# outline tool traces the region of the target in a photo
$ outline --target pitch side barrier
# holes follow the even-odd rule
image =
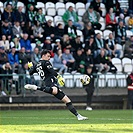
[[[24,85],[28,83],[33,84],[35,84],[39,86],[44,85],[45,85],[38,75],[36,74],[30,77],[29,75],[23,74],[0,74],[0,81],[1,87],[0,87],[2,91],[3,91],[8,95],[17,95],[22,94],[20,95],[25,96],[27,92],[24,87]],[[97,73],[92,76],[95,78],[95,88],[98,94],[99,89],[111,89],[120,88],[120,89],[128,87],[127,86],[126,79],[128,74],[121,73],[117,74],[108,73],[106,74]],[[66,73],[62,75],[64,77],[65,81],[65,87],[64,85],[63,89],[68,89],[66,88],[72,89],[77,88],[82,89],[83,87],[82,83],[80,81],[80,77],[84,74],[76,73],[74,74]]]

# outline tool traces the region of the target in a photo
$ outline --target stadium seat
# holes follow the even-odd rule
[[[121,73],[122,74],[116,74],[117,86],[118,87],[126,87],[127,85],[126,79],[126,75]]]
[[[49,8],[55,8],[55,4],[52,2],[46,2],[45,6],[46,10]]]
[[[4,5],[0,0],[0,10],[3,14],[4,9]]]
[[[85,4],[81,2],[77,2],[75,5],[76,12],[77,11],[79,10],[77,9],[85,9]]]
[[[120,53],[120,58],[122,58],[124,54],[123,50],[123,46],[119,44],[116,44],[116,49],[119,50],[120,50],[121,54]]]
[[[88,4],[87,2],[85,6],[86,8],[87,11],[90,5],[89,1]]]
[[[128,21],[130,17],[131,16],[126,16],[125,19],[125,23],[128,27],[129,23],[128,25]]]
[[[84,12],[85,14],[86,9],[82,8],[78,8],[77,11],[78,16],[83,16]]]
[[[46,20],[46,21],[51,20],[52,20],[52,26],[54,26],[54,18],[51,16],[47,15],[45,16]]]
[[[105,30],[106,24],[105,23],[105,19],[102,17],[101,16],[99,22],[102,26],[100,30],[103,30],[101,31]]]
[[[35,46],[36,48],[36,43],[31,43],[32,51],[34,51]]]
[[[103,37],[104,39],[108,39],[109,34],[113,32],[111,30],[107,30],[107,29],[103,31]]]
[[[83,42],[84,39],[83,34],[81,30],[76,30],[78,36],[81,36],[81,41]]]
[[[122,63],[121,59],[117,58],[112,58],[112,62],[115,66],[117,69],[117,73],[122,73],[123,67],[122,68]]]
[[[100,33],[102,38],[103,38],[103,32],[100,30],[95,30],[95,34]]]
[[[100,3],[100,5],[102,12],[102,16],[105,17],[106,15],[106,11],[105,4],[104,3]]]
[[[78,88],[82,88],[83,86],[81,82],[80,81],[80,77],[83,76],[79,73],[75,73],[77,74],[74,74],[74,82],[76,87]]]
[[[117,83],[115,75],[116,74],[108,73],[105,75],[106,80],[106,84],[108,84],[105,86],[110,87],[116,87],[117,85]]]
[[[127,37],[130,38],[133,34],[133,32],[129,30],[126,30]]]
[[[73,75],[72,75],[69,73],[65,73],[64,72],[63,77],[65,80],[65,87],[70,88],[74,87]]]
[[[106,87],[106,81],[105,74],[98,73],[97,77],[98,76],[97,80],[98,79],[97,83],[99,84],[97,84],[99,88],[103,88]]]
[[[132,62],[132,60],[130,58],[124,57],[122,60],[123,71],[126,73],[131,73],[133,69]]]
[[[57,15],[62,16],[66,11],[66,9],[64,8],[58,8],[57,11]]]
[[[55,5],[55,9],[58,10],[60,8],[64,8],[65,10],[65,4],[61,2],[57,2]]]
[[[43,2],[37,2],[36,8],[38,8],[36,9],[42,8],[43,14],[46,14],[45,5]]]
[[[57,26],[59,23],[63,24],[63,28],[64,26],[65,25],[63,19],[62,21],[62,17],[57,15],[57,16],[54,17],[54,24]]]
[[[47,11],[47,15],[51,16],[55,16],[56,14],[56,9],[54,8],[48,8]]]
[[[66,9],[70,8],[68,7],[71,6],[75,9],[75,4],[71,2],[68,2],[64,5],[66,5]]]

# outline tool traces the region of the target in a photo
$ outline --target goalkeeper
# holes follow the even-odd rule
[[[45,86],[43,87],[39,87],[35,85],[30,84],[26,84],[24,87],[27,89],[35,90],[39,90],[53,95],[60,100],[64,102],[70,111],[76,116],[78,120],[83,120],[88,119],[88,118],[81,115],[77,112],[74,106],[73,106],[71,101],[64,93],[57,85],[57,80],[60,86],[64,86],[65,83],[63,77],[60,75],[55,71],[54,70],[50,62],[49,61],[51,56],[51,52],[48,50],[43,50],[41,53],[41,58],[39,62],[34,66],[33,66],[32,62],[29,62],[28,64],[30,76],[31,75],[35,74],[33,73],[38,73],[39,76],[44,80],[45,84]]]

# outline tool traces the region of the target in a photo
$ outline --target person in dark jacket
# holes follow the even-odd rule
[[[133,72],[129,74],[127,78],[127,83],[128,87],[127,85],[128,93],[128,109],[133,109]]]
[[[86,89],[87,95],[87,105],[86,110],[92,110],[91,103],[92,105],[92,99],[95,88],[94,83],[94,76],[92,74],[92,67],[90,66],[88,66],[86,70],[86,74],[89,76],[90,76],[91,79],[89,84],[85,85],[84,86],[85,91]]]

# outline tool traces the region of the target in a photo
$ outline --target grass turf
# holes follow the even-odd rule
[[[133,112],[130,110],[95,110],[93,111],[79,110],[80,113],[85,116],[88,116],[89,120],[82,121],[78,121],[72,114],[70,114],[68,110],[26,110],[22,111],[18,110],[20,111],[0,111],[0,133],[126,133],[133,132],[133,124],[132,126],[133,120]]]

